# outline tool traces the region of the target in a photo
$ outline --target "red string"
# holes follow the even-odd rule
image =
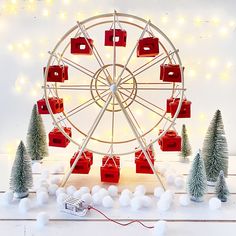
[[[110,218],[107,216],[101,211],[91,206],[89,206],[88,209],[91,210],[91,209],[99,213],[107,219],[107,220],[122,226],[127,226],[134,223],[138,223],[144,227],[149,229],[153,229],[155,227],[153,226],[148,226],[141,222],[142,221],[137,220],[133,220],[127,223],[122,223]]]

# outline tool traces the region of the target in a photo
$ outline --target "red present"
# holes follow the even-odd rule
[[[93,162],[93,153],[87,150],[84,150],[82,154],[83,156],[84,157],[90,160],[90,163],[92,166]],[[80,151],[76,152],[75,152],[73,156],[75,159],[77,157]]]
[[[72,173],[77,174],[88,174],[90,170],[91,166],[90,160],[89,159],[84,157],[85,156],[81,156],[76,165],[73,171],[72,172]],[[70,161],[70,167],[72,166],[76,158],[74,157],[72,157]]]
[[[135,159],[136,169],[136,173],[140,173],[153,174],[153,171],[150,166],[148,161],[145,156],[141,155],[143,156],[137,157]],[[151,156],[150,159],[153,165],[155,160],[153,156]]]
[[[61,98],[52,97],[48,98],[49,103],[53,114],[59,113],[64,111],[63,100],[62,98]],[[38,113],[41,114],[49,114],[48,108],[47,107],[45,99],[40,99],[42,100],[37,101]]]
[[[113,157],[109,156],[104,156],[102,159],[102,165],[105,166],[103,165],[113,164],[115,163],[119,168],[120,166],[120,157],[118,156],[111,156]]]
[[[55,127],[49,134],[49,146],[60,147],[66,147],[70,142],[70,140],[65,137],[58,128]],[[71,137],[71,128],[65,127],[63,128],[66,133]]]
[[[179,113],[177,117],[178,118],[190,118],[191,116],[191,102],[186,100],[187,99],[183,99]],[[174,101],[170,103],[170,109],[171,117],[173,118],[175,114],[179,104],[180,99],[178,98],[179,99],[174,99]]]
[[[137,57],[154,57],[159,54],[159,39],[154,37],[146,37],[148,38],[143,38],[139,40],[137,50]]]
[[[58,65],[53,65],[48,68],[47,81],[48,82],[63,82],[68,79],[68,66]],[[46,68],[45,66],[44,69],[44,73],[45,75]]]
[[[175,100],[172,96],[172,98],[167,99],[166,106],[166,112],[168,113],[172,112],[170,110],[170,103],[174,101]]]
[[[115,39],[115,46],[120,46],[124,47],[126,46],[127,32],[125,30],[119,29],[115,29],[115,38],[114,35],[114,30],[112,29],[108,30],[106,30],[105,33],[105,46],[113,46],[113,42]]]
[[[71,38],[71,52],[72,54],[76,54],[91,55],[93,52],[93,40],[89,38],[81,37],[77,37],[79,38]]]
[[[119,182],[120,174],[120,169],[119,167],[114,165],[115,164],[108,164],[104,166],[101,166],[100,168],[101,180],[102,182],[117,183]]]
[[[159,131],[158,135],[159,135],[164,131],[161,129],[159,129]],[[158,144],[161,145],[161,138],[158,139]]]
[[[135,157],[137,157],[144,156],[145,158],[145,156],[142,150],[137,151],[135,153]],[[150,146],[147,150],[147,152],[150,156],[154,158],[154,154],[151,147]]]
[[[169,130],[171,131],[167,131],[165,135],[161,138],[159,144],[162,151],[181,151],[181,137],[173,130]]]
[[[181,74],[181,69],[179,65],[173,64],[161,64],[160,67],[160,80],[162,80],[164,82],[180,82],[182,81]]]

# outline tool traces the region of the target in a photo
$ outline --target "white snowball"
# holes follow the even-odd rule
[[[156,236],[164,236],[166,234],[167,228],[167,222],[162,220],[160,220],[156,223],[155,223],[153,231],[153,235]]]
[[[48,188],[49,186],[48,182],[44,179],[42,179],[41,178],[39,187],[43,187]]]
[[[136,185],[135,192],[138,193],[139,191],[140,194],[145,195],[146,191],[146,189],[144,185],[138,185],[137,187]]]
[[[158,167],[158,171],[159,171],[161,175],[164,175],[167,170],[167,167],[165,166],[160,166],[162,167]]]
[[[182,195],[179,197],[179,202],[181,206],[188,206],[190,203],[190,199],[188,195],[186,194]]]
[[[48,190],[46,187],[40,187],[36,190],[36,194],[38,194],[40,192],[46,192],[47,194]]]
[[[134,197],[141,197],[145,195],[142,191],[135,191],[133,194]]]
[[[107,191],[105,188],[101,188],[98,192],[101,197],[102,198],[103,198],[108,195],[109,195],[108,189]]]
[[[50,186],[49,184],[48,191],[49,195],[53,196],[56,195],[56,192],[58,188],[58,185],[56,184],[51,184]]]
[[[52,184],[57,184],[58,186],[61,182],[61,178],[58,176],[53,176],[50,181]]]
[[[62,205],[64,201],[68,196],[67,194],[62,192],[63,193],[58,194],[57,199],[57,203],[59,206],[63,206]]]
[[[140,197],[136,197],[132,198],[130,203],[132,210],[139,210],[142,206],[142,198]]]
[[[157,203],[158,211],[159,209],[162,213],[163,212],[167,211],[170,207],[171,204],[170,201],[164,200],[159,200]]]
[[[45,212],[41,212],[37,215],[36,220],[37,227],[41,228],[48,224],[49,222],[49,218],[50,218],[48,214]]]
[[[66,192],[65,188],[61,187],[59,187],[56,191],[56,196],[57,196],[61,193],[66,193]]]
[[[184,186],[185,182],[183,177],[179,176],[176,177],[174,182],[176,187],[178,188],[182,188]]]
[[[110,196],[113,197],[119,196],[118,195],[118,187],[114,185],[112,185],[108,187],[108,191]]]
[[[7,205],[11,203],[12,203],[14,195],[13,191],[10,190],[6,191],[3,195],[2,199],[2,203],[5,205]]]
[[[31,200],[28,198],[24,198],[20,200],[19,207],[19,211],[22,213],[26,213],[32,206]]]
[[[114,204],[114,200],[110,197],[112,196],[105,196],[102,201],[102,205],[107,208],[112,208]]]
[[[125,207],[129,206],[131,201],[131,200],[128,194],[121,194],[121,197],[120,195],[119,200],[120,206]]]
[[[92,195],[92,197],[94,205],[101,205],[102,204],[102,200],[103,198],[97,191],[96,193]]]
[[[73,193],[73,197],[78,198],[80,199],[82,195],[80,191],[78,190]]]
[[[151,206],[152,204],[152,199],[148,196],[145,195],[141,197],[142,201],[142,206],[147,208]]]
[[[66,188],[66,193],[69,195],[73,195],[73,193],[77,190],[75,186],[71,185]]]
[[[122,189],[121,195],[126,195],[130,197],[130,199],[133,195],[132,192],[128,189],[124,189],[123,191]]]
[[[41,171],[41,179],[47,180],[49,177],[49,170],[47,169],[45,169]]]
[[[51,171],[52,174],[59,174],[64,173],[64,166],[62,163],[61,165],[55,166]]]
[[[35,162],[34,164],[33,162],[32,169],[32,173],[41,173],[42,167],[41,163]]]
[[[96,185],[92,187],[91,193],[94,194],[100,190],[102,188],[98,185]]]
[[[90,193],[90,189],[87,187],[84,186],[79,189],[79,191],[82,193],[80,194]]]
[[[214,197],[212,197],[209,201],[209,207],[211,210],[215,210],[221,208],[221,202],[218,198]]]
[[[167,184],[172,185],[176,182],[175,181],[176,175],[172,173],[168,173],[166,176],[166,180]]]
[[[161,187],[156,187],[154,190],[154,196],[158,198],[160,198],[163,193],[164,193],[164,189]]]
[[[49,198],[48,193],[44,192],[40,192],[38,193],[37,194],[37,200],[38,204],[42,205],[48,203]]]
[[[82,200],[88,205],[90,205],[91,204],[93,200],[91,194],[90,193],[86,193],[81,196],[81,200]]]
[[[162,195],[161,194],[160,200],[164,200],[167,201],[172,202],[174,195],[174,193],[170,190],[165,191]]]

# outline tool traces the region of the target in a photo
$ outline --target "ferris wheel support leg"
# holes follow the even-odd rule
[[[64,177],[61,184],[61,187],[64,187],[71,174],[80,158],[89,141],[95,130],[101,119],[109,104],[113,96],[110,94],[106,102],[103,107],[100,111],[97,117],[89,131],[88,135],[84,141],[82,145],[78,155],[73,164],[68,172]]]
[[[130,117],[128,113],[123,105],[123,104],[118,93],[119,92],[115,92],[114,94],[119,105],[126,118],[128,123],[129,123],[130,127],[132,130],[136,138],[139,143],[142,150],[153,172],[156,176],[157,178],[164,190],[166,190],[166,188],[163,183],[160,176],[159,175],[155,169],[154,165],[152,163],[148,154],[146,150],[147,150],[147,146],[146,146],[145,142],[143,142],[142,138],[139,133],[133,122]]]

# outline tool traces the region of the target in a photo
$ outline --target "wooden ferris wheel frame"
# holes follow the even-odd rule
[[[128,123],[132,131],[135,138],[126,142],[137,140],[140,146],[139,150],[142,150],[153,172],[156,176],[160,183],[164,186],[150,159],[149,155],[146,150],[152,144],[164,135],[174,124],[174,122],[178,115],[181,107],[185,89],[184,86],[184,78],[182,69],[180,71],[181,72],[182,84],[181,88],[175,88],[175,82],[172,88],[167,90],[172,90],[172,96],[177,89],[181,93],[178,107],[174,116],[171,120],[163,115],[159,114],[161,118],[157,124],[150,130],[144,134],[140,134],[139,130],[136,126],[135,123],[128,112],[129,106],[124,105],[124,92],[123,94],[118,90],[119,86],[128,81],[130,79],[123,80],[122,76],[125,71],[129,62],[137,47],[139,41],[144,35],[148,31],[148,27],[151,27],[157,31],[169,44],[173,50],[171,53],[167,52],[164,46],[159,42],[166,54],[166,56],[158,61],[159,56],[155,57],[150,61],[141,66],[139,71],[130,72],[132,77],[134,72],[140,73],[154,65],[166,59],[171,63],[171,58],[169,57],[173,54],[176,55],[178,63],[181,69],[183,67],[177,50],[167,36],[157,27],[150,22],[139,17],[130,14],[118,13],[115,10],[114,13],[104,14],[92,17],[80,22],[68,31],[59,41],[54,48],[50,55],[44,75],[44,93],[47,107],[55,125],[58,127],[65,137],[80,147],[79,153],[68,173],[64,177],[62,184],[64,186],[76,165],[91,138],[92,139],[103,142],[92,137],[92,136],[108,107],[112,100],[112,103],[112,123],[112,136],[110,142],[111,146],[110,150],[112,155],[125,155],[133,153],[134,151],[125,153],[113,154],[113,148],[114,142],[113,138],[114,130],[114,101],[116,101]],[[105,77],[101,78],[106,82],[101,82],[110,87],[105,92],[109,91],[103,105],[93,124],[87,134],[82,133],[86,136],[81,145],[70,137],[60,126],[59,122],[66,120],[75,128],[74,124],[70,121],[68,116],[64,113],[64,118],[59,121],[56,120],[51,109],[48,99],[48,90],[55,89],[56,95],[58,89],[65,89],[67,88],[62,86],[59,88],[56,83],[51,87],[47,85],[47,78],[49,67],[53,58],[57,59],[59,63],[62,61],[86,74],[92,78],[92,80],[101,79],[99,75],[96,79],[93,72],[93,76],[91,76],[91,71],[84,67],[73,62],[69,59],[65,58],[64,54],[69,45],[69,42],[61,54],[56,53],[57,49],[64,40],[76,29],[82,34],[96,59],[100,67],[98,73],[104,72]],[[120,20],[119,22],[132,25],[142,29],[142,32],[127,60],[124,66],[116,63],[116,47],[114,39],[113,41],[113,63],[109,65],[113,67],[112,76],[110,74],[96,48],[91,46],[87,38],[87,30],[98,25],[108,23],[113,23],[113,34],[114,36],[117,22],[116,17],[125,17],[143,22],[145,27],[136,24],[129,21]],[[147,144],[144,137],[147,133],[153,130],[163,119],[167,119],[170,123],[167,127],[156,139]],[[107,18],[113,17],[113,20],[102,21],[91,25],[85,28],[85,24],[91,21],[99,19]],[[117,77],[116,70],[117,64],[123,68]],[[104,153],[92,150],[95,153],[104,155]],[[91,84],[89,88],[79,88],[82,89],[88,89],[92,92]],[[131,104],[135,99],[136,98],[131,98]],[[160,88],[156,90],[165,90],[165,88]],[[93,99],[95,103],[97,98],[93,97]],[[76,89],[76,87],[72,87],[71,89]],[[121,141],[120,143],[125,143]]]

